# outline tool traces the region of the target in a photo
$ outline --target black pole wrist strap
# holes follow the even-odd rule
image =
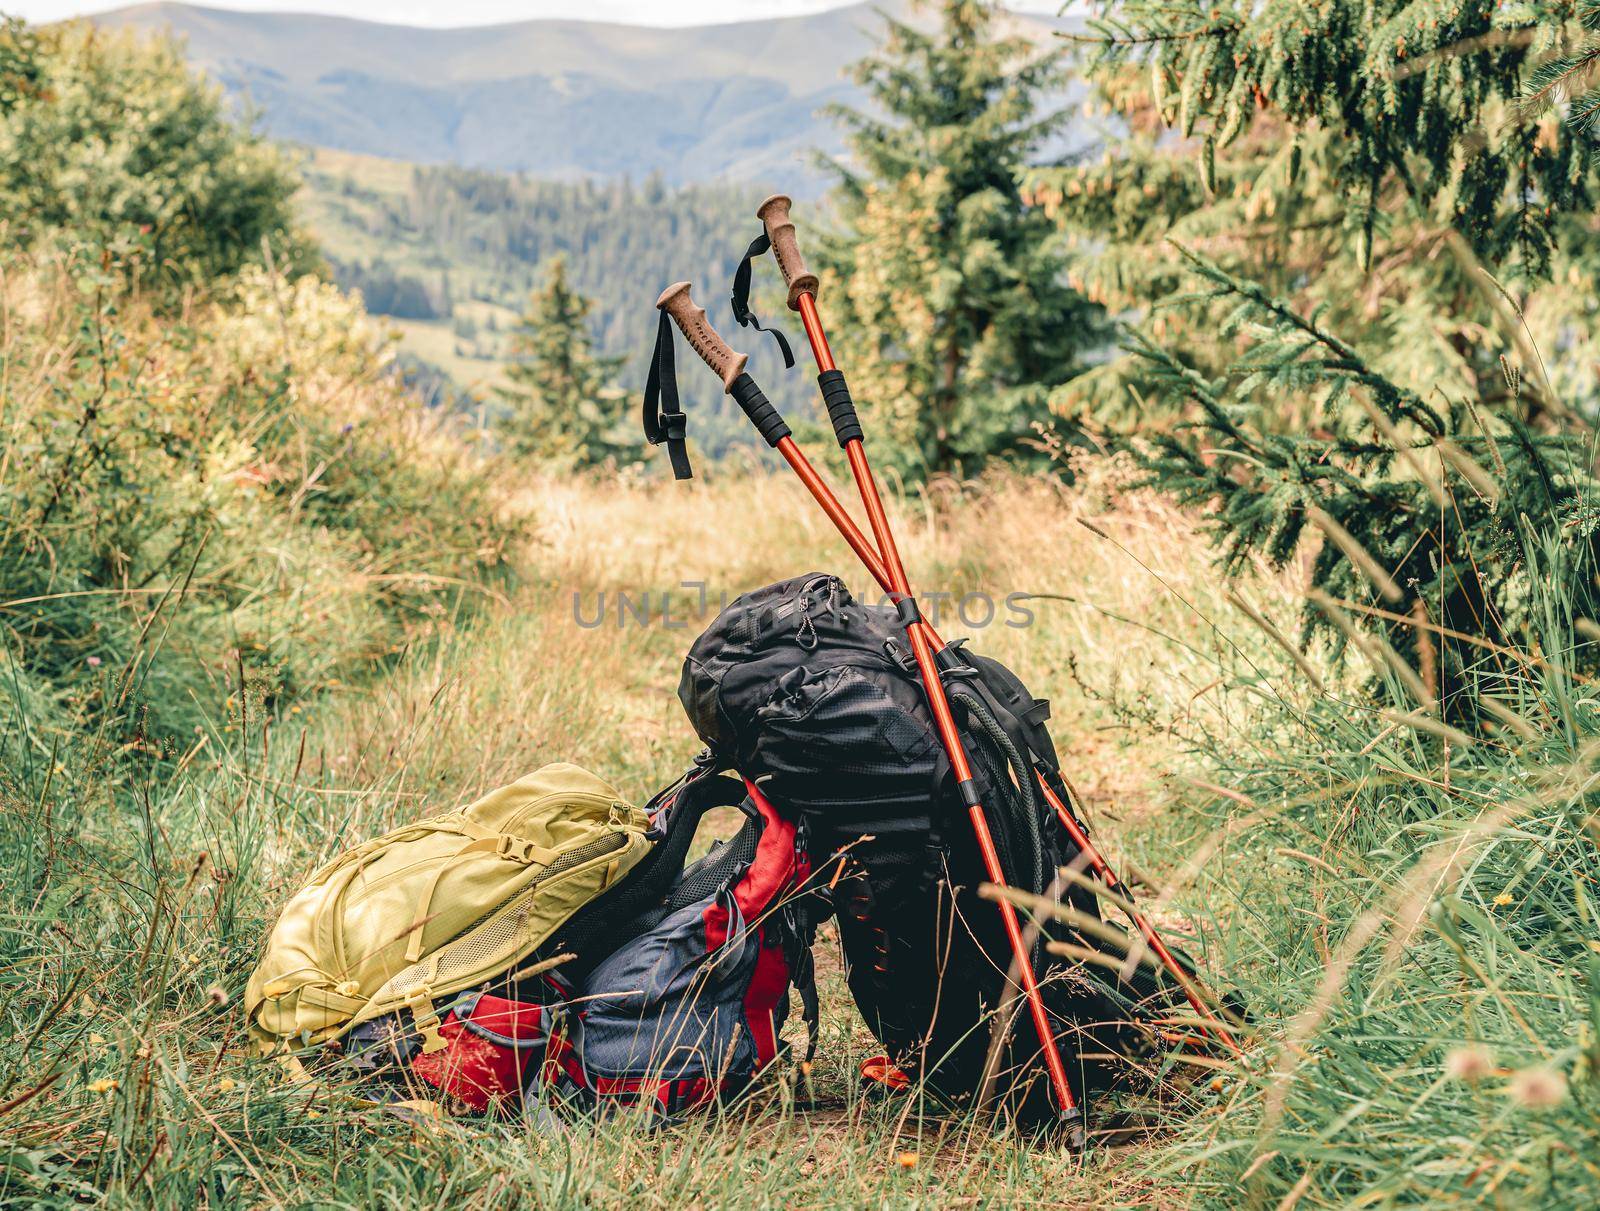
[[[757,319],[749,305],[753,261],[770,250],[770,238],[764,232],[751,243],[737,269],[733,280],[731,302],[733,315],[741,327],[752,327],[758,331],[769,333],[780,347],[786,369],[793,368],[795,362],[791,347],[783,332],[775,328],[764,327]]]
[[[681,480],[691,478],[692,472],[686,449],[686,416],[681,407],[676,383],[674,341],[670,316],[662,309],[655,347],[648,374],[643,403],[643,429],[646,440],[653,445],[665,444],[675,479]]]

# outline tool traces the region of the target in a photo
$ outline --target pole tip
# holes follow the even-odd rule
[[[1066,1147],[1072,1152],[1079,1155],[1088,1149],[1088,1138],[1082,1108],[1074,1107],[1062,1111],[1060,1117],[1060,1126],[1064,1129]]]

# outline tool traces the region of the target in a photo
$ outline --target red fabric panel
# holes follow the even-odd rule
[[[440,1033],[448,1045],[441,1050],[417,1055],[411,1062],[412,1071],[422,1080],[456,1098],[475,1111],[484,1111],[494,1102],[520,1101],[526,1068],[542,1059],[543,1052],[537,1048],[515,1049],[474,1034],[453,1012],[440,1024]],[[486,995],[480,997],[469,1020],[498,1034],[524,1041],[538,1039],[544,1028],[542,1006]]]
[[[745,780],[747,792],[766,824],[751,871],[734,891],[748,922],[773,909],[802,886],[809,876],[809,860],[796,846],[796,826],[782,816],[755,783]],[[775,1016],[788,991],[792,976],[781,944],[768,945],[769,932],[763,930],[762,945],[745,1000],[746,1022],[756,1049],[758,1069],[776,1059],[778,1043]],[[749,902],[742,893],[749,889]]]
[[[687,1078],[675,1081],[645,1078],[612,1078],[594,1077],[594,1092],[599,1096],[634,1105],[653,1100],[663,1114],[673,1114],[707,1104],[715,1098],[720,1091],[719,1087],[702,1078]]]
[[[757,1067],[762,1068],[772,1062],[777,1055],[776,1011],[789,989],[791,976],[782,947],[763,943],[744,1001],[746,1022],[757,1053]]]

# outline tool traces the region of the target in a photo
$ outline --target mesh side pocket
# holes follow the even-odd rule
[[[435,977],[437,981],[448,982],[483,969],[485,964],[495,959],[500,959],[533,941],[526,936],[529,909],[524,905],[518,910],[494,919],[471,931],[460,939],[444,947],[436,956]]]
[[[564,853],[538,873],[537,877],[501,908],[472,924],[456,939],[437,949],[427,958],[393,976],[373,998],[376,1003],[392,996],[401,998],[424,984],[442,987],[481,971],[484,978],[497,973],[483,970],[491,960],[503,961],[503,956],[520,956],[533,948],[540,939],[518,937],[525,931],[532,904],[549,881],[608,853],[621,851],[627,844],[627,837],[614,833]]]
[[[434,986],[435,993],[455,982],[467,980],[478,972],[485,979],[496,973],[484,970],[487,965],[530,947],[534,939],[526,935],[531,896],[537,895],[539,885],[535,885],[496,915],[466,931],[461,937],[437,950],[427,958],[395,974],[372,999],[381,1004],[404,999],[406,995],[425,985]]]

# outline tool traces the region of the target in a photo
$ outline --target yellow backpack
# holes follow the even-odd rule
[[[432,1002],[505,973],[535,950],[572,914],[630,870],[649,850],[647,817],[601,778],[575,765],[557,762],[456,811],[399,828],[345,853],[321,869],[285,906],[246,989],[245,1006],[253,1047],[265,1055],[326,1043],[371,1018],[408,1008],[428,1052],[444,1047]]]

